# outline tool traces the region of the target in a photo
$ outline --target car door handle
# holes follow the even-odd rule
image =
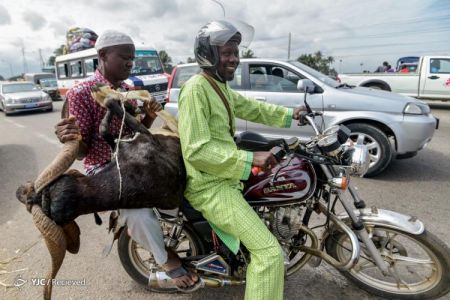
[[[428,78],[433,80],[441,78],[439,76],[433,75],[434,76],[429,76]]]
[[[265,102],[266,100],[266,98],[264,97],[255,97],[256,100]]]

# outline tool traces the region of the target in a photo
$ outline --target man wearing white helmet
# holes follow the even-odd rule
[[[68,91],[67,98],[70,117],[59,122],[56,126],[56,133],[59,139],[63,143],[69,140],[76,139],[81,133],[82,139],[79,158],[83,158],[84,167],[87,175],[92,175],[101,170],[111,160],[111,150],[109,146],[99,133],[99,126],[106,112],[91,96],[91,88],[98,83],[105,84],[116,90],[127,91],[128,87],[123,81],[127,79],[133,66],[135,47],[131,38],[126,34],[112,30],[107,30],[97,39],[95,47],[98,53],[99,65],[93,76],[78,84]],[[172,277],[176,285],[181,288],[186,288],[194,285],[197,279],[183,268],[180,260],[176,254],[171,251],[167,252],[165,248],[160,224],[152,209],[148,208],[120,210],[120,217],[122,222],[126,222],[130,236],[147,250],[153,254],[156,262],[166,270],[168,276]],[[156,117],[156,112],[162,109],[161,105],[155,101],[144,104],[145,118],[141,121],[146,127],[150,127]],[[114,115],[110,128],[112,134],[117,137],[120,130],[121,120]],[[132,133],[129,128],[124,127],[124,135]]]
[[[241,180],[248,179],[252,166],[269,168],[277,163],[271,152],[250,152],[237,149],[233,139],[235,128],[235,117],[278,127],[290,127],[292,119],[298,119],[302,108],[292,109],[260,102],[243,96],[231,89],[227,82],[233,80],[235,71],[239,63],[239,45],[252,38],[253,28],[246,24],[239,24],[243,27],[239,29],[228,21],[213,21],[202,27],[196,37],[194,50],[196,59],[203,72],[193,77],[185,83],[181,90],[178,104],[179,108],[179,129],[182,151],[187,173],[187,184],[185,195],[193,207],[202,213],[212,226],[222,240],[234,253],[238,252],[241,241],[251,254],[251,261],[247,269],[245,299],[282,299],[284,283],[284,256],[277,240],[270,232],[243,197]]]

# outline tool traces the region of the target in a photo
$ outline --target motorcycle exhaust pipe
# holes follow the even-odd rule
[[[245,280],[240,280],[232,278],[228,279],[211,276],[208,276],[197,274],[199,276],[200,284],[193,290],[189,290],[191,292],[200,288],[208,287],[215,288],[226,286],[241,285],[245,284]],[[175,285],[170,277],[164,272],[157,271],[155,272],[150,272],[149,281],[149,287],[157,289],[178,289],[181,291],[186,291],[181,288],[179,288]]]

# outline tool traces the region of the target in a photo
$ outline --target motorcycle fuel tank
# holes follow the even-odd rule
[[[255,175],[251,174],[250,178],[245,182],[244,195],[245,199],[253,206],[282,205],[303,201],[309,198],[313,193],[315,189],[317,180],[313,165],[309,161],[297,154],[291,154],[273,168],[265,172],[261,172]]]

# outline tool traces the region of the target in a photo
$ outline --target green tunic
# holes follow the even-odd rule
[[[182,152],[187,174],[187,184],[185,195],[193,207],[201,212],[210,223],[224,243],[236,254],[239,248],[239,239],[224,226],[217,226],[213,220],[218,218],[217,214],[232,208],[225,205],[220,199],[229,191],[231,197],[231,189],[241,191],[243,186],[240,180],[247,180],[250,174],[253,157],[253,152],[238,150],[230,133],[228,113],[221,99],[206,79],[198,74],[187,81],[180,91],[178,122]],[[227,84],[215,81],[228,100],[231,111],[233,131],[235,131],[235,117],[276,127],[291,127],[293,109],[261,102],[245,97],[231,89]],[[228,218],[224,213],[223,217]]]

